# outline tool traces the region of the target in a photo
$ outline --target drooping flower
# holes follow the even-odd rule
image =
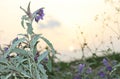
[[[43,16],[44,14],[43,8],[44,9],[43,7],[39,9],[36,13],[37,14]]]
[[[44,14],[45,16],[44,11],[43,9],[45,8],[41,8],[35,13],[37,14],[35,18],[35,21],[38,22],[39,20],[43,20],[43,18]]]
[[[105,76],[105,73],[102,71],[101,71],[97,74],[102,78],[106,77]]]
[[[78,71],[79,69],[79,73],[81,73],[83,70],[85,66],[85,64],[79,64]]]

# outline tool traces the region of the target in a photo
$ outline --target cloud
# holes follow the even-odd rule
[[[40,23],[39,26],[39,28],[51,28],[60,27],[61,25],[62,24],[58,21],[54,19],[50,19],[44,23]]]

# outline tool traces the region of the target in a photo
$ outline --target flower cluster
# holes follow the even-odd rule
[[[106,58],[104,58],[103,61],[102,61],[107,70],[110,71],[112,70],[112,67],[108,61],[108,59]]]
[[[4,50],[0,45],[0,54],[2,51],[2,56],[0,58],[0,79],[48,79],[47,70],[50,72],[52,72],[52,59],[50,59],[51,55],[53,56],[55,54],[55,50],[51,42],[46,38],[40,34],[38,34],[34,33],[33,28],[33,20],[35,20],[38,24],[39,20],[43,20],[44,13],[43,9],[45,8],[41,8],[37,10],[32,13],[30,10],[30,1],[29,3],[26,11],[24,8],[20,7],[25,13],[26,14],[22,16],[21,20],[21,24],[24,29],[26,29],[26,33],[24,34],[20,33],[19,35],[18,33],[19,38],[17,37],[11,41],[11,43],[5,47],[4,46]],[[40,39],[43,40],[50,49],[51,50],[42,51],[39,53],[37,49],[38,44],[40,41]]]
[[[38,22],[39,20],[43,20],[44,13],[43,9],[45,8],[40,8],[36,13],[35,21]]]
[[[88,64],[79,64],[78,69],[78,73],[75,75],[74,79],[83,79],[84,77],[83,77],[85,74],[88,75],[91,75],[92,71],[92,68],[88,66],[86,65]],[[88,76],[85,77],[86,78],[89,79]]]
[[[115,63],[113,64],[110,63],[107,58],[104,58],[102,61],[103,65],[100,69],[98,73],[98,74],[101,78],[105,78],[105,77],[109,78],[110,76],[110,72],[114,69],[111,67],[115,65]]]
[[[76,73],[73,79],[97,79],[95,78],[100,79],[118,79],[118,76],[117,78],[114,74],[114,76],[112,75],[114,68],[114,67],[117,63],[117,61],[113,60],[115,61],[109,61],[109,59],[105,58],[104,57],[101,64],[103,65],[99,68],[94,68],[94,69],[90,67],[90,65],[86,63],[84,64],[79,64],[78,68],[77,71],[78,69],[77,75]]]

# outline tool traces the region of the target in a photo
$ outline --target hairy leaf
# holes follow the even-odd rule
[[[40,73],[37,69],[36,71],[36,75],[37,79],[41,79],[40,76],[39,72]]]
[[[25,77],[30,78],[32,78],[28,75],[27,75],[25,71],[20,73]]]
[[[41,54],[38,58],[38,65],[48,54],[48,52],[46,50],[45,52]]]
[[[21,24],[24,29],[25,29],[24,22],[29,19],[27,16],[28,15],[23,15],[21,19]]]
[[[28,54],[27,51],[24,50],[19,48],[15,48],[14,50],[13,48],[13,52],[15,52],[19,54],[21,54],[25,56]]]
[[[52,53],[55,54],[55,50],[51,42],[45,38],[44,37],[40,37],[41,39],[45,41],[52,50]]]
[[[11,73],[7,75],[5,79],[9,79],[11,77],[12,73]]]
[[[41,37],[39,36],[41,35],[38,34],[34,35],[30,42],[30,47],[33,48],[34,48],[34,47],[38,41],[38,39]]]
[[[50,72],[52,71],[52,64],[51,60],[48,60],[47,67]]]
[[[38,67],[39,71],[42,72],[42,79],[48,79],[48,77],[46,73],[46,71],[42,64],[39,64]]]
[[[15,43],[11,45],[9,49],[4,55],[4,57],[8,57],[7,56],[15,47],[19,45],[19,43],[26,41],[26,39],[25,38],[21,38],[16,41],[15,42]]]

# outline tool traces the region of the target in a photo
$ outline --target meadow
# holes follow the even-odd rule
[[[44,19],[44,8],[42,7],[33,12],[31,12],[30,7],[30,3],[32,2],[29,2],[27,9],[25,9],[22,7],[19,8],[26,14],[22,16],[21,21],[21,25],[26,31],[25,35],[24,33],[17,34],[17,37],[11,41],[11,43],[2,47],[2,45],[0,45],[0,79],[120,79],[120,54],[119,50],[118,52],[109,47],[107,49],[101,50],[102,53],[104,53],[100,56],[96,54],[97,52],[98,51],[92,52],[92,56],[88,57],[85,57],[85,53],[84,52],[86,47],[90,52],[92,51],[91,47],[88,45],[87,41],[82,42],[80,46],[81,46],[81,51],[79,52],[83,54],[82,55],[81,59],[78,60],[78,59],[67,62],[61,61],[60,60],[56,55],[59,54],[52,44],[48,39],[41,34],[38,34],[34,33],[33,28],[33,22],[39,23],[38,22]],[[43,49],[37,48],[40,46],[38,46],[41,40],[42,40],[48,45]],[[120,34],[110,28],[117,36],[118,38]],[[109,42],[112,48],[114,41],[109,41]],[[118,7],[115,6],[116,11],[119,12]],[[83,32],[81,32],[81,35],[83,35]],[[105,25],[109,24],[110,23],[106,23]],[[117,23],[119,24],[119,19]],[[106,22],[106,20],[103,21]],[[98,50],[98,48],[95,49]],[[56,61],[57,59],[57,63]]]

